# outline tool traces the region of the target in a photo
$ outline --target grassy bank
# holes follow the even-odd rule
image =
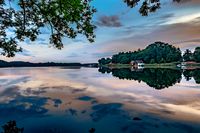
[[[167,63],[155,64],[157,63],[153,64],[146,64],[145,63],[144,68],[181,68],[176,65],[181,64],[181,62],[173,62],[171,63]],[[108,65],[103,65],[103,67],[116,68],[130,68],[133,66],[129,64],[106,64]],[[200,63],[194,63],[190,64],[186,64],[185,67],[188,68],[200,68]]]
[[[173,63],[168,63],[154,64],[145,64],[144,67],[147,68],[177,68],[177,65],[181,63],[179,62],[171,62]]]
[[[173,62],[175,63],[169,63],[155,64],[146,64],[145,63],[144,68],[175,68],[178,66],[176,65],[180,63],[176,62]],[[130,68],[133,66],[129,64],[106,64],[108,65],[103,65],[104,67],[115,68]]]

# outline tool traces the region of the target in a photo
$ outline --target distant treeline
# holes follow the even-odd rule
[[[96,67],[99,65],[96,63],[87,64],[75,63],[56,63],[52,62],[40,63],[34,63],[28,62],[18,61],[8,62],[1,60],[0,61],[0,67],[41,67],[56,66],[69,66],[74,67],[72,66],[77,66],[81,67],[81,66],[85,67],[83,66],[88,67]]]
[[[158,63],[169,63],[174,62],[189,61],[193,61],[200,62],[200,47],[197,47],[193,53],[189,50],[187,49],[184,54],[183,57],[180,49],[168,44],[169,43],[160,42],[156,42],[152,44],[151,44],[144,49],[142,50],[133,51],[125,52],[121,52],[112,56],[111,58],[103,58],[99,60],[98,59],[99,64],[105,65],[106,64],[112,63],[117,64],[115,63],[124,64],[128,64],[132,61],[137,60],[141,60],[145,63],[151,64]]]

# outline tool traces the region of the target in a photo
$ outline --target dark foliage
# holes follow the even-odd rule
[[[186,62],[189,61],[194,61],[199,63],[200,61],[200,47],[196,47],[194,53],[193,53],[188,49],[187,48],[183,55],[184,62],[185,60]]]
[[[188,49],[187,48],[183,55],[183,60],[186,61],[193,61],[194,60],[193,57],[193,53]]]
[[[139,10],[140,14],[143,16],[148,16],[150,12],[151,13],[154,12],[161,8],[161,3],[160,1],[162,0],[124,0],[124,1],[127,5],[128,6],[132,8],[136,6],[141,2],[142,4]],[[179,2],[182,0],[171,0],[174,2]]]
[[[63,44],[62,39],[63,37],[74,38],[79,34],[85,35],[91,43],[93,42],[95,37],[94,32],[95,27],[92,23],[92,17],[96,10],[90,6],[90,0],[30,0],[18,0],[18,8],[10,6],[15,2],[3,0],[0,0],[0,47],[3,51],[2,54],[8,57],[14,56],[16,52],[22,51],[18,44],[19,41],[23,41],[27,38],[32,41],[36,40],[39,34],[41,34],[40,30],[44,27],[50,27],[51,33],[50,38],[50,44],[59,49],[63,48]],[[8,30],[14,33],[13,35],[8,34]]]
[[[200,84],[200,69],[196,69],[194,70],[185,70],[183,73],[183,74],[188,82],[190,79],[191,81],[192,77],[193,77],[196,83],[199,84]]]
[[[95,133],[95,128],[91,128],[89,131],[89,133]]]
[[[143,63],[152,63],[150,64],[157,63],[163,63],[178,62],[182,60],[181,51],[180,49],[166,43],[160,42],[156,42],[152,44],[151,44],[144,49],[142,50],[139,49],[139,50],[132,52],[121,52],[115,55],[113,55],[111,59],[107,58],[108,59],[103,58],[99,60],[99,64],[100,64],[104,65],[110,63],[110,62],[115,63],[124,64],[128,64],[133,60],[141,60],[145,62]]]
[[[14,4],[13,0],[0,0],[0,49],[2,50],[1,54],[8,57],[14,57],[16,52],[21,52],[22,48],[17,44],[21,41],[23,41],[28,38],[29,40],[34,41],[37,39],[39,34],[41,34],[40,28],[49,27],[51,31],[49,38],[49,43],[53,45],[56,49],[62,49],[64,45],[62,39],[66,37],[74,39],[79,34],[86,36],[89,41],[93,42],[95,37],[94,32],[95,26],[92,21],[93,15],[97,10],[90,6],[91,0],[18,0],[18,8],[10,6]],[[148,16],[149,13],[157,11],[161,6],[160,0],[123,0],[130,8],[135,7],[140,1],[142,4],[139,11],[142,16]],[[182,0],[171,0],[175,2],[179,2]],[[13,35],[9,34],[8,31],[15,33]]]
[[[23,133],[24,129],[25,128],[18,128],[16,122],[17,121],[10,121],[8,122],[4,125],[2,126],[3,130],[3,132],[1,133]]]
[[[113,61],[109,58],[104,59],[106,58],[104,58],[102,58],[98,60],[99,64],[102,64],[103,65],[111,63]]]
[[[112,75],[119,78],[119,79],[136,80],[140,82],[141,81],[145,82],[145,83],[151,87],[155,88],[156,89],[160,89],[167,88],[174,85],[175,84],[181,81],[181,76],[182,72],[181,70],[167,69],[145,69],[141,71],[136,71],[138,70],[132,71],[131,70],[131,69],[126,68],[116,69],[112,69],[101,67],[98,71],[103,73],[108,72],[108,73],[112,72]]]
[[[193,55],[194,61],[199,62],[200,64],[200,47],[197,47],[194,52]]]

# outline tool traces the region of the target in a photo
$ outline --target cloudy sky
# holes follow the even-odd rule
[[[96,38],[94,43],[89,43],[84,37],[80,36],[74,40],[66,38],[64,40],[65,47],[61,50],[54,49],[48,44],[49,40],[48,39],[49,33],[45,30],[42,31],[43,34],[39,36],[38,40],[34,42],[26,41],[20,44],[24,49],[22,53],[18,53],[14,58],[6,58],[0,55],[0,59],[5,59],[9,61],[18,60],[28,61],[35,62],[45,62],[49,61],[60,62],[79,62],[83,63],[88,62],[97,62],[98,59],[102,57],[108,57],[118,52],[125,51],[131,51],[135,50],[139,48],[144,48],[148,45],[156,41],[162,41],[167,42],[181,48],[183,50],[188,48],[193,50],[195,47],[200,46],[200,0],[183,0],[183,2],[179,4],[173,3],[172,0],[162,0],[162,8],[155,13],[151,14],[147,17],[142,17],[138,12],[139,6],[131,9],[127,7],[123,0],[93,0],[92,5],[97,9],[97,13],[94,16],[94,22],[97,26],[97,29],[95,30]]]

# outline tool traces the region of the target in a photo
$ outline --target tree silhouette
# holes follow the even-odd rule
[[[13,0],[0,0],[0,48],[2,49],[1,54],[8,57],[12,57],[16,55],[14,53],[22,51],[22,48],[17,44],[21,41],[23,41],[27,38],[32,41],[36,40],[39,34],[41,34],[41,28],[48,27],[50,28],[51,32],[49,39],[51,44],[55,47],[59,49],[63,49],[63,44],[62,39],[65,37],[72,38],[76,38],[77,35],[80,34],[84,35],[91,42],[93,42],[95,38],[94,32],[95,26],[92,21],[93,14],[96,12],[96,9],[91,6],[90,3],[93,0],[18,0],[18,8],[10,6],[14,4]],[[142,6],[141,6],[139,11],[142,16],[147,16],[150,12],[154,12],[160,8],[160,0],[122,0],[130,7],[135,7],[139,2],[143,2]],[[12,36],[8,31],[15,33]],[[178,2],[182,0],[172,0]]]
[[[183,55],[184,62],[185,61],[192,61],[193,59],[193,52],[192,54],[191,50],[187,49],[186,50]]]
[[[200,84],[200,69],[196,69],[192,70],[184,70],[183,74],[185,77],[187,81],[191,80],[192,76],[193,77],[196,83],[199,84]]]
[[[8,122],[4,125],[2,126],[3,130],[3,132],[1,133],[23,133],[24,129],[25,128],[18,128],[16,124],[16,121],[10,121]]]
[[[89,131],[89,133],[95,133],[96,129],[95,131],[95,128],[91,128]]]
[[[195,61],[200,63],[200,47],[196,47],[194,53],[193,52],[194,59]]]
[[[136,4],[137,6],[139,2],[142,2],[142,4],[139,10],[139,13],[143,16],[148,16],[149,14],[149,13],[157,11],[157,9],[160,9],[161,7],[161,3],[160,1],[162,0],[124,0],[124,1],[127,5],[128,6],[132,8],[136,6]],[[175,2],[179,2],[182,0],[172,0]]]
[[[93,42],[95,37],[94,32],[95,27],[92,22],[92,16],[97,10],[90,6],[90,1],[86,0],[19,0],[18,3],[19,9],[12,7],[12,0],[7,1],[5,0],[0,0],[0,47],[3,51],[2,54],[8,57],[14,56],[16,52],[22,51],[22,47],[21,49],[18,45],[18,41],[23,41],[27,38],[32,41],[36,40],[39,34],[41,34],[41,28],[50,27],[51,33],[49,39],[51,44],[55,47],[59,49],[63,48],[62,37],[75,38],[78,34],[82,34],[86,36],[90,42]],[[9,34],[8,30],[15,33],[12,35]]]

